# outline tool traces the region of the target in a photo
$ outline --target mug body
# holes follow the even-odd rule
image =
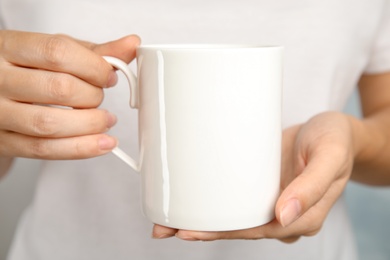
[[[274,219],[274,207],[279,194],[280,177],[281,141],[282,47],[195,45],[156,45],[154,46],[141,46],[137,52],[139,99],[139,118],[140,168],[142,179],[142,204],[144,214],[154,223],[180,229],[210,231],[235,230],[259,226]]]

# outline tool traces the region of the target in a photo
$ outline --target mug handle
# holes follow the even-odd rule
[[[137,79],[133,72],[130,69],[126,63],[119,59],[114,57],[108,56],[102,56],[106,61],[115,68],[123,72],[129,84],[130,90],[130,108],[138,108],[139,106]],[[127,164],[137,172],[140,172],[140,167],[139,163],[126,153],[118,147],[117,147],[112,150],[112,153]]]

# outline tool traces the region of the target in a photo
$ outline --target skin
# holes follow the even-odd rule
[[[174,236],[184,240],[194,241],[198,240],[209,241],[224,239],[251,239],[274,238],[289,243],[296,241],[302,236],[312,236],[319,232],[324,221],[331,208],[342,193],[347,183],[351,179],[369,185],[390,185],[390,162],[388,158],[390,150],[390,73],[374,75],[363,75],[359,83],[359,88],[364,116],[362,120],[337,112],[326,112],[315,116],[305,123],[283,130],[283,149],[281,193],[275,208],[276,219],[265,225],[245,230],[222,232],[203,232],[173,229],[157,225],[153,226],[153,238],[166,238]]]
[[[95,44],[76,40],[64,35],[50,35],[12,31],[0,31],[0,109],[0,175],[4,174],[8,168],[13,157],[22,157],[44,159],[78,159],[95,157],[109,152],[116,146],[117,142],[115,138],[104,133],[116,123],[116,117],[107,111],[97,108],[104,98],[103,89],[115,85],[117,78],[115,71],[101,56],[110,55],[121,59],[126,62],[130,62],[135,56],[135,50],[140,42],[140,38],[131,35],[115,41],[103,44]],[[74,109],[65,109],[46,105],[56,105],[69,107]]]
[[[129,62],[135,57],[135,49],[141,40],[136,36],[128,36],[112,42],[101,44],[95,44],[76,40],[67,36],[5,31],[0,31],[0,135],[0,175],[5,173],[14,157],[24,157],[44,159],[78,159],[94,157],[110,152],[117,144],[116,139],[104,133],[116,123],[115,116],[106,111],[97,108],[103,98],[103,89],[115,85],[116,75],[112,67],[101,58],[102,55],[110,55]],[[372,185],[390,185],[390,161],[387,157],[390,152],[390,73],[374,75],[363,75],[359,84],[361,94],[364,119],[359,119],[337,112],[324,112],[303,123],[283,130],[283,153],[281,186],[282,192],[275,207],[276,219],[265,225],[245,230],[222,232],[204,232],[181,230],[155,225],[152,234],[153,238],[166,238],[174,236],[189,241],[209,241],[223,239],[252,239],[273,238],[290,243],[302,236],[311,236],[318,233],[328,213],[343,191],[349,179]],[[38,104],[67,106],[74,109],[43,106]]]

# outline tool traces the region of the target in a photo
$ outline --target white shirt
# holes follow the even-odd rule
[[[284,127],[303,122],[319,112],[342,109],[362,73],[378,73],[390,70],[390,0],[336,0],[318,1],[300,0],[296,1],[282,0],[199,0],[195,1],[111,0],[0,0],[0,17],[4,28],[50,33],[65,33],[77,38],[98,42],[108,41],[129,34],[139,34],[145,43],[246,43],[285,46],[284,91]],[[142,216],[139,204],[139,177],[113,155],[109,154],[95,159],[72,161],[50,161],[44,163],[32,205],[27,209],[21,222],[8,260],[29,260],[142,259],[266,259],[349,260],[356,259],[354,241],[343,199],[339,200],[328,215],[321,232],[313,237],[305,237],[293,244],[284,244],[275,240],[243,241],[221,241],[206,243],[191,243],[176,239],[154,240],[150,238],[152,224]],[[107,91],[103,107],[118,115],[120,121],[111,133],[119,137],[122,147],[133,155],[137,155],[137,112],[127,107],[128,88],[120,85]]]

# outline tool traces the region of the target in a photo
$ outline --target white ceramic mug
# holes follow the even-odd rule
[[[110,64],[124,72],[129,82],[131,90],[130,106],[139,110],[139,127],[140,161],[137,162],[117,148],[114,153],[142,175],[142,202],[144,214],[154,223],[180,229],[208,231],[234,230],[255,227],[266,223],[274,218],[274,206],[279,194],[281,147],[281,131],[282,47],[203,45],[150,45],[139,47],[137,51],[138,77],[134,76],[126,64],[115,58],[105,57]]]

